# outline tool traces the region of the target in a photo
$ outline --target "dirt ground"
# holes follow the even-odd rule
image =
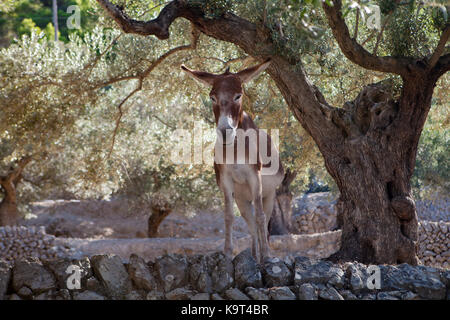
[[[32,215],[23,224],[30,226],[45,226],[48,233],[60,237],[99,239],[128,238],[146,238],[148,213],[144,212],[130,212],[124,202],[118,201],[109,201],[48,200],[40,202],[36,202],[31,205]],[[160,224],[159,237],[186,238],[202,238],[223,235],[224,229],[223,213],[219,212],[213,212],[201,211],[189,216],[182,212],[173,212]],[[245,221],[240,217],[236,217],[234,224],[235,235],[248,234]]]

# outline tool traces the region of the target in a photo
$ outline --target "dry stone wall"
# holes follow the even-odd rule
[[[426,265],[446,268],[450,269],[450,201],[446,199],[442,200],[426,201],[417,201],[417,208],[419,219],[419,241],[418,256],[422,263]],[[302,196],[294,201],[294,209],[291,224],[294,233],[301,234],[312,234],[328,232],[337,229],[337,223],[335,207],[336,202],[329,193],[316,193]]]
[[[148,300],[270,300],[359,300],[415,300],[432,299],[441,300],[450,299],[450,271],[436,268],[403,264],[398,266],[368,266],[358,263],[333,264],[329,262],[300,256],[282,259],[277,258],[267,259],[262,265],[258,265],[250,254],[250,250],[244,250],[232,260],[219,251],[208,255],[196,255],[190,256],[174,254],[160,256],[149,262],[136,255],[131,255],[126,264],[117,255],[98,255],[77,260],[70,259],[44,260],[33,258],[15,261],[13,266],[0,259],[0,300],[104,300],[109,299]],[[80,286],[75,286],[74,273],[67,273],[68,268],[76,268]]]

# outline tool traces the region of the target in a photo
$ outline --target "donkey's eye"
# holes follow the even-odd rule
[[[214,96],[210,96],[210,97],[212,101],[212,102],[216,103],[216,98]]]
[[[239,100],[242,96],[242,94],[238,94],[234,99],[235,101]]]

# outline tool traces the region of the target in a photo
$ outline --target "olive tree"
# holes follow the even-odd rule
[[[243,6],[240,1],[172,1],[165,5],[156,18],[145,21],[131,18],[123,9],[107,0],[96,0],[124,32],[146,36],[153,35],[162,40],[170,38],[169,28],[176,19],[183,18],[189,20],[197,31],[214,38],[234,44],[251,56],[261,60],[271,58],[272,63],[268,71],[295,117],[314,140],[322,155],[327,170],[338,186],[340,195],[337,207],[343,222],[342,245],[335,258],[347,260],[354,259],[367,263],[417,263],[416,249],[418,221],[410,183],[414,168],[419,139],[431,105],[433,90],[438,80],[450,67],[450,55],[446,46],[450,31],[447,21],[433,25],[436,41],[430,41],[428,51],[420,48],[426,48],[425,43],[417,49],[410,45],[416,39],[427,41],[416,36],[399,41],[403,46],[394,46],[379,54],[380,41],[386,28],[386,38],[407,35],[412,26],[420,25],[423,11],[433,10],[411,1],[408,7],[398,1],[380,1],[382,12],[387,16],[378,35],[373,37],[369,44],[360,42],[358,38],[358,21],[355,26],[355,31],[351,34],[344,17],[345,13],[342,1],[323,1],[322,8],[326,20],[341,51],[351,62],[365,69],[394,75],[399,86],[387,83],[376,83],[363,87],[356,99],[339,107],[330,104],[316,85],[307,77],[302,55],[291,45],[298,36],[292,30],[306,25],[304,11],[290,12],[290,17],[298,15],[297,25],[287,24],[295,20],[271,14],[272,2],[256,1],[254,6],[246,2]],[[312,25],[305,32],[316,33]],[[294,1],[302,5],[312,1]],[[254,11],[250,14],[248,8]]]

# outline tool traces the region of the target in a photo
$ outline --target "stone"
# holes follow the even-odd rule
[[[376,294],[371,293],[367,293],[365,294],[364,294],[360,296],[360,300],[376,300]]]
[[[433,299],[440,300],[445,298],[446,290],[446,286],[441,280],[441,276],[438,270],[434,268],[421,266],[414,267],[407,264],[402,264],[398,266],[393,266],[385,265],[379,266],[381,271],[381,284],[383,290],[405,290],[414,292],[424,299]]]
[[[399,298],[398,297],[394,295],[389,292],[379,292],[377,295],[377,300],[399,300]]]
[[[207,257],[203,255],[196,255],[189,258],[189,282],[193,288],[201,292],[207,292],[212,293],[212,280],[209,274],[208,261]]]
[[[334,287],[327,287],[324,289],[319,290],[319,297],[326,300],[344,300],[344,299]]]
[[[126,293],[125,300],[143,300],[142,294],[137,291],[134,290],[129,293],[127,295]]]
[[[225,291],[225,296],[230,299],[233,300],[250,300],[244,293],[237,288],[230,288]]]
[[[92,291],[85,290],[87,291],[79,292],[74,292],[73,295],[73,300],[106,300],[106,298]]]
[[[246,249],[240,253],[235,257],[233,261],[235,273],[235,278],[236,286],[241,289],[248,287],[253,287],[258,288],[263,286],[262,279],[261,271],[258,265],[252,255],[250,249]]]
[[[155,280],[148,267],[144,260],[140,257],[134,254],[130,256],[129,262],[127,267],[130,277],[134,284],[137,289],[142,289],[148,291],[152,291],[155,287]]]
[[[352,291],[357,293],[365,289],[369,289],[367,287],[367,282],[368,276],[367,271],[365,266],[359,263],[350,263],[347,267],[346,272],[348,276],[349,280],[349,286]]]
[[[420,299],[419,295],[410,291],[408,291],[404,293],[401,298],[403,300],[420,300]]]
[[[55,275],[57,282],[59,288],[67,288],[67,279],[72,275],[79,270],[80,274],[81,287],[85,286],[87,279],[93,275],[89,259],[85,258],[78,260],[73,260],[65,258],[61,258],[53,261],[47,261],[43,262],[46,267]]]
[[[104,286],[103,285],[98,279],[94,277],[91,277],[86,280],[86,289],[90,291],[93,291],[101,295],[106,295],[106,291]]]
[[[164,298],[164,294],[156,289],[149,292],[148,293],[146,297],[146,300],[163,300]]]
[[[211,296],[211,300],[218,300],[216,301],[224,300],[219,294],[215,293],[214,292]]]
[[[316,288],[309,283],[302,283],[298,288],[298,296],[300,300],[318,300],[318,294]]]
[[[208,293],[198,293],[194,295],[191,298],[191,300],[202,300],[202,301],[206,300],[210,300],[210,294]]]
[[[190,300],[191,297],[195,294],[193,291],[186,288],[177,288],[167,293],[166,294],[166,299],[169,300]]]
[[[30,298],[33,294],[33,292],[27,287],[22,287],[17,293],[20,297],[25,298]]]
[[[5,260],[0,260],[0,300],[4,300],[8,287],[11,277],[11,266],[8,265]]]
[[[272,300],[296,300],[296,298],[295,294],[291,291],[289,287],[285,286],[281,287],[274,287],[269,289],[269,295]]]
[[[72,299],[70,293],[68,289],[60,289],[62,290],[57,290],[54,295],[55,300],[70,300]]]
[[[39,301],[46,300],[51,300],[52,298],[52,296],[48,293],[50,292],[44,292],[34,297],[33,300],[41,300]]]
[[[45,291],[55,288],[56,284],[54,276],[44,267],[40,261],[34,258],[27,258],[29,259],[16,261],[15,265],[13,269],[12,281],[12,285],[13,289],[17,292],[23,287],[28,287],[35,294],[39,294]]]
[[[91,258],[92,267],[96,276],[100,281],[104,288],[107,295],[113,299],[123,299],[127,293],[131,291],[132,285],[131,280],[120,257],[116,255],[96,255]]]
[[[354,294],[349,290],[343,290],[339,292],[340,294],[344,299],[345,300],[358,300],[357,296]]]
[[[222,252],[217,252],[208,256],[208,271],[211,276],[211,290],[215,292],[222,292],[229,288],[233,286],[235,282],[234,279],[234,268],[233,261],[227,256]]]
[[[293,282],[292,272],[283,261],[277,258],[269,258],[264,261],[263,276],[264,283],[268,287],[274,287],[291,285]]]
[[[263,290],[258,288],[248,287],[245,290],[246,293],[251,299],[256,300],[269,300],[269,296],[263,292]]]
[[[331,262],[327,261],[313,261],[310,259],[303,257],[299,257],[295,259],[294,280],[295,285],[300,285],[304,283],[317,283],[326,284],[328,283],[338,288],[342,288],[345,283],[345,275],[342,269],[341,270],[338,266],[334,266]]]
[[[163,288],[165,292],[173,291],[173,289],[185,286],[187,284],[188,274],[187,276],[188,265],[187,261],[185,257],[177,254],[168,254],[156,259],[154,266],[159,281],[163,284]]]

